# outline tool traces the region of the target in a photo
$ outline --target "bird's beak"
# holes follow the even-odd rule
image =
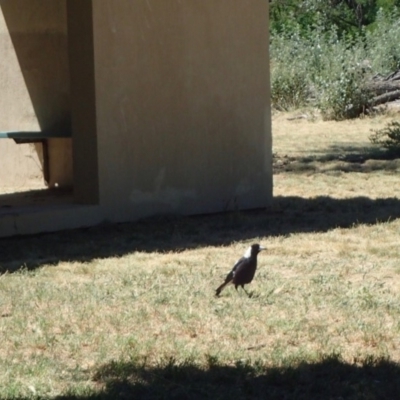
[[[264,247],[260,246],[259,249],[260,251],[265,250],[266,250],[266,247]]]

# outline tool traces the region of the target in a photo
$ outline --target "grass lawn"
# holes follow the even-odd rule
[[[400,399],[400,189],[399,182],[400,160],[387,157],[384,152],[372,148],[368,139],[372,129],[382,128],[389,119],[382,116],[338,123],[287,119],[287,114],[273,115],[274,151],[274,203],[270,209],[190,218],[158,218],[131,224],[112,225],[55,234],[0,240],[0,399],[305,399]],[[239,256],[255,241],[269,248],[259,255],[259,267],[254,282],[246,288],[254,294],[251,298],[229,286],[217,299],[213,292]]]

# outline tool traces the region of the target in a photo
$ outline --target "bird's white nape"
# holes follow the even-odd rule
[[[252,248],[250,245],[250,248],[249,246],[245,252],[243,257],[248,258],[252,257],[251,256],[251,252]]]

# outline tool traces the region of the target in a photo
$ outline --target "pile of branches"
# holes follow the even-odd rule
[[[373,76],[372,82],[368,83],[367,88],[372,95],[373,96],[370,100],[368,105],[371,107],[375,107],[384,104],[395,101],[400,99],[400,69],[396,71],[385,77],[380,75]]]

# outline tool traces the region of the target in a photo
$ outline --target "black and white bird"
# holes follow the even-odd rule
[[[257,265],[257,254],[261,251],[266,249],[258,244],[252,244],[246,251],[243,257],[238,260],[232,269],[226,277],[224,282],[216,290],[216,296],[219,296],[221,292],[227,285],[231,284],[235,285],[235,289],[237,290],[238,286],[241,286],[248,296],[250,297],[249,293],[244,289],[244,285],[250,283],[253,279],[256,271]]]

